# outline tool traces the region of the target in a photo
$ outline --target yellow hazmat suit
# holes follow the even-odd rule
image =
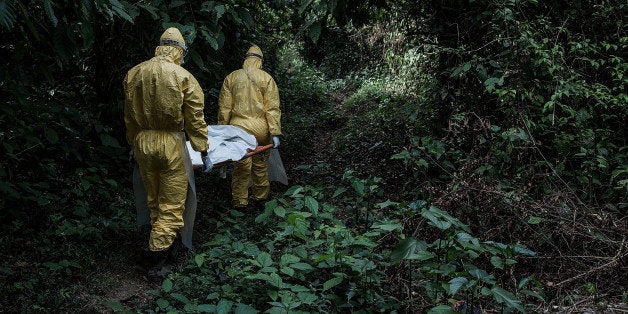
[[[225,78],[219,96],[219,103],[218,124],[228,124],[236,126],[255,136],[259,145],[269,144],[272,136],[277,136],[281,134],[281,116],[279,95],[277,86],[271,75],[261,69],[263,58],[262,52],[258,46],[251,46],[247,52],[242,68],[231,73]],[[246,207],[248,203],[248,192],[249,178],[252,182],[252,199],[257,200],[263,200],[267,198],[270,190],[270,185],[268,179],[268,151],[240,161],[235,164],[232,179],[232,205],[236,207]]]
[[[124,81],[126,138],[133,150],[147,194],[152,229],[149,238],[149,251],[164,251],[170,247],[183,225],[183,214],[188,186],[188,177],[182,156],[185,149],[184,128],[195,151],[204,152],[208,150],[207,125],[204,119],[204,94],[197,80],[186,70],[180,66],[185,49],[185,41],[177,28],[168,28],[161,37],[153,58],[138,65],[129,70]]]

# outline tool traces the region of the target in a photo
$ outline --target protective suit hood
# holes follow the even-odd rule
[[[183,59],[187,53],[188,49],[185,40],[180,31],[176,28],[172,27],[165,30],[161,36],[159,45],[156,49],[155,56],[164,56],[171,59],[171,61],[178,65],[183,64]]]
[[[263,54],[261,50],[258,46],[254,45],[253,44],[248,50],[245,56],[245,59],[243,64],[243,68],[246,69],[251,68],[260,69],[262,66],[263,58]]]
[[[181,48],[173,46],[158,46],[155,50],[155,55],[156,57],[160,57],[160,56],[165,58],[170,62],[172,62],[178,65],[182,64],[183,55],[183,51]]]

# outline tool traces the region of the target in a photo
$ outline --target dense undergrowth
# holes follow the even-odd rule
[[[90,312],[108,309],[131,312],[392,312],[509,312],[609,312],[626,310],[626,248],[628,177],[626,146],[626,46],[625,5],[622,1],[586,2],[516,0],[484,1],[430,1],[418,6],[414,1],[382,1],[351,9],[332,1],[307,1],[293,10],[277,10],[290,1],[242,5],[200,0],[198,14],[186,15],[181,1],[132,4],[113,0],[108,4],[37,2],[28,13],[23,5],[0,0],[0,19],[5,37],[0,72],[1,160],[0,165],[1,223],[0,301],[7,312]],[[264,46],[267,70],[274,75],[281,89],[284,135],[281,152],[291,179],[290,187],[274,186],[274,198],[260,214],[229,212],[227,184],[215,175],[197,178],[201,196],[195,249],[158,288],[145,284],[136,260],[144,235],[134,227],[126,148],[123,143],[119,82],[125,69],[151,53],[153,30],[164,25],[182,26],[196,41],[187,67],[199,77],[207,92],[207,120],[211,124],[220,77],[240,65],[232,53],[254,41]],[[117,298],[106,292],[121,284],[112,271],[132,279],[149,293],[146,302]],[[290,32],[297,25],[309,38],[298,37]],[[260,12],[255,25],[249,11]],[[196,21],[206,24],[195,32]]]

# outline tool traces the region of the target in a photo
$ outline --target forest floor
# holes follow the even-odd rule
[[[79,297],[84,300],[84,308],[80,311],[105,313],[112,312],[111,307],[107,303],[118,303],[129,309],[149,308],[156,298],[147,291],[161,288],[161,282],[156,282],[147,278],[147,269],[141,258],[141,253],[144,249],[148,238],[148,230],[145,226],[137,229],[129,238],[114,238],[110,239],[112,245],[106,259],[97,262],[97,266],[87,282],[81,283],[87,285]],[[218,178],[218,170],[214,169],[208,176],[196,173],[196,182],[199,200],[193,236],[194,247],[199,247],[201,243],[207,242],[211,238],[216,227],[216,220],[230,209],[230,175],[225,179]],[[327,147],[333,132],[328,130],[319,135],[308,144],[312,153],[299,156],[298,161],[284,158],[283,162],[289,179],[289,185],[300,184],[316,184],[313,182],[302,182],[300,178],[301,172],[294,169],[301,164],[315,164],[319,162],[327,162],[331,157]],[[282,195],[289,187],[275,182],[271,182],[271,197]],[[171,270],[176,271],[178,265],[174,265]],[[290,148],[285,145],[278,150]],[[193,256],[193,252],[188,252],[188,256]],[[180,260],[179,265],[186,262]]]
[[[109,239],[109,250],[103,259],[96,260],[92,273],[76,284],[84,286],[78,296],[83,305],[79,312],[92,312],[107,313],[112,312],[112,303],[116,303],[134,311],[154,307],[155,297],[148,291],[160,289],[162,283],[148,280],[146,267],[141,261],[141,255],[148,237],[148,229],[144,227],[128,234],[116,235]],[[221,180],[216,169],[209,176],[197,175],[196,181],[199,201],[195,225],[194,238],[195,248],[210,240],[215,233],[217,222],[230,208],[230,177]],[[563,291],[559,295],[566,296],[581,296],[580,299],[570,301],[557,299],[536,306],[532,312],[545,313],[628,313],[628,304],[621,298],[595,294],[587,294],[582,291]],[[306,182],[302,179],[303,171],[297,170],[300,165],[314,165],[318,163],[324,163],[332,165],[328,172],[337,171],[332,163],[333,155],[327,151],[334,130],[326,129],[311,137],[311,153],[292,159],[291,154],[286,153],[283,161],[290,180],[290,185],[299,184],[303,185],[307,184],[314,185],[318,183],[328,184],[327,179],[338,177],[329,173],[317,173],[313,176],[306,176],[320,182]],[[271,188],[272,196],[281,196],[288,187],[273,182]],[[541,274],[537,279],[547,282],[547,278]],[[279,149],[290,150],[289,144]],[[188,262],[181,259],[179,267]],[[188,257],[193,256],[194,252],[189,252]],[[173,271],[177,271],[177,266],[173,266]],[[600,308],[606,309],[600,312]]]

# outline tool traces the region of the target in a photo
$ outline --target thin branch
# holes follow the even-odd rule
[[[622,243],[614,258],[609,262],[594,268],[593,268],[586,272],[580,274],[568,279],[564,280],[559,283],[554,286],[556,287],[561,286],[568,283],[576,280],[582,277],[585,277],[591,274],[611,267],[628,256],[628,253],[623,253],[624,249],[626,237],[624,236]]]

